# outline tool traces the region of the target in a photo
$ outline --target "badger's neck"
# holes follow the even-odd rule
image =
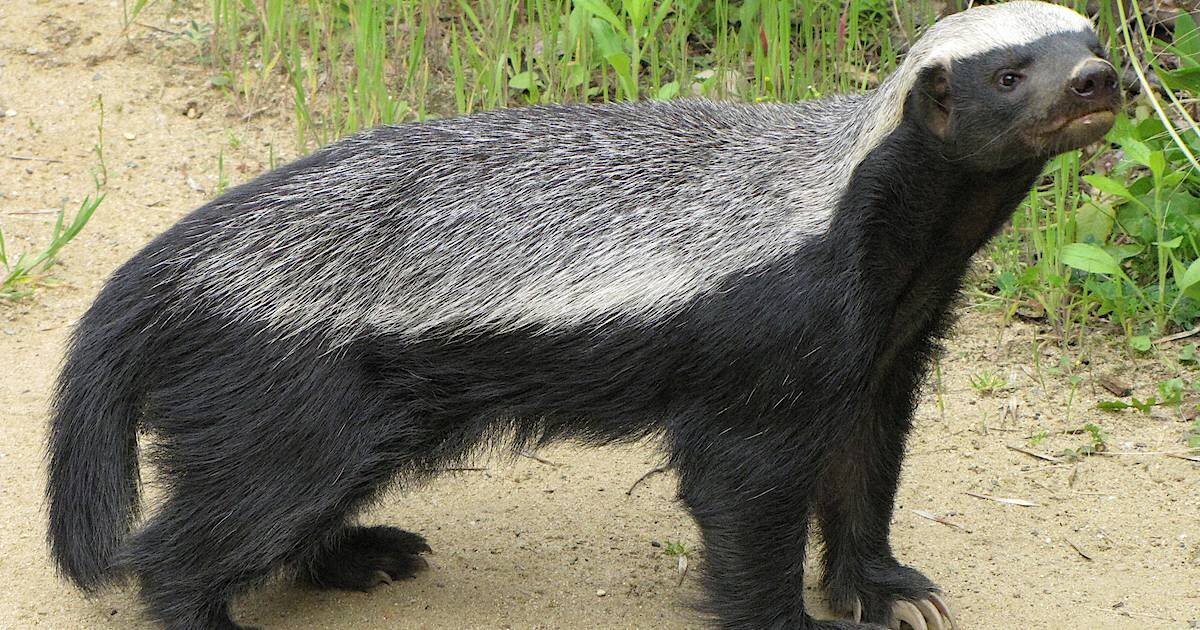
[[[845,162],[851,170],[861,164],[898,129],[902,122],[905,97],[912,89],[915,83],[919,65],[923,58],[911,55],[876,88],[865,93],[860,108],[860,114],[863,119],[855,131],[853,143],[844,155]]]
[[[939,149],[937,141],[916,123],[903,120],[857,167],[833,217],[827,243],[850,253],[837,258],[850,267],[845,272],[856,279],[868,308],[858,316],[861,333],[878,338],[879,360],[887,361],[909,343],[940,335],[949,321],[949,312],[972,256],[1000,229],[1032,186],[1044,163],[1040,160],[1028,161],[1006,170],[985,173],[974,171],[947,159]]]

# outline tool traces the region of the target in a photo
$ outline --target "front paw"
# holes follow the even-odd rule
[[[873,571],[855,584],[826,584],[830,597],[830,607],[839,616],[859,622],[877,623],[894,630],[950,630],[956,627],[955,614],[942,593],[932,582],[918,571],[897,564],[884,570]]]

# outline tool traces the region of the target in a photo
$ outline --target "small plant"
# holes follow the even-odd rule
[[[1200,449],[1200,419],[1196,419],[1188,429],[1185,434],[1186,444],[1190,448]]]
[[[1069,461],[1078,461],[1088,456],[1106,451],[1108,446],[1107,443],[1108,437],[1102,427],[1093,423],[1086,423],[1081,432],[1086,433],[1090,439],[1089,443],[1083,445],[1077,448],[1066,448],[1060,456]]]
[[[93,152],[97,159],[97,164],[93,167],[92,174],[97,189],[107,184],[108,178],[108,172],[107,165],[104,153],[104,134],[105,108],[102,94],[97,96],[96,105],[98,111],[97,140],[93,148]]]
[[[228,177],[225,166],[224,151],[224,147],[222,147],[219,152],[218,157],[218,176],[215,191],[215,196],[219,196],[225,192],[229,185]]]
[[[1008,388],[1008,382],[1006,378],[1001,375],[988,370],[985,370],[971,375],[969,379],[970,386],[981,395],[987,396],[1004,389]]]
[[[156,0],[135,0],[131,3],[127,0],[122,0],[122,35],[126,34],[142,12],[156,2]]]
[[[0,276],[0,299],[15,299],[29,295],[35,286],[44,279],[47,272],[56,262],[59,251],[68,243],[75,238],[87,223],[104,198],[104,194],[97,194],[96,198],[89,197],[85,198],[70,224],[65,226],[66,214],[65,208],[59,210],[53,229],[50,242],[44,250],[35,255],[22,254],[10,262],[2,232],[0,232],[0,264],[3,268],[3,276]]]
[[[680,574],[679,583],[682,584],[688,570],[689,562],[689,557],[692,551],[686,548],[682,542],[675,542],[667,541],[664,551],[666,555],[676,558],[677,562],[677,570]]]
[[[1044,430],[1039,431],[1031,436],[1028,441],[1029,446],[1034,447],[1039,446],[1043,442],[1049,437],[1049,431],[1042,429]]]
[[[1131,396],[1129,403],[1118,400],[1097,402],[1097,408],[1109,411],[1118,411],[1131,408],[1135,409],[1144,414],[1149,414],[1152,408],[1159,406],[1179,407],[1182,403],[1186,385],[1182,378],[1175,378],[1156,384],[1157,396],[1151,397],[1143,401]],[[1197,388],[1197,384],[1193,384],[1193,389]]]

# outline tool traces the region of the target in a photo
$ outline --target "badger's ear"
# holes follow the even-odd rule
[[[922,123],[933,134],[940,139],[946,140],[951,114],[950,79],[948,69],[941,64],[935,64],[920,71],[915,84],[910,94],[909,104],[916,119]]]

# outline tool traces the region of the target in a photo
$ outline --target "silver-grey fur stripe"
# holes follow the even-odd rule
[[[329,158],[323,168],[302,173],[239,204],[181,251],[159,253],[178,284],[174,314],[194,310],[270,327],[282,336],[314,328],[343,344],[367,329],[417,337],[436,329],[446,334],[518,329],[541,330],[598,324],[614,317],[658,321],[727,278],[777,260],[824,233],[855,166],[899,124],[904,100],[921,68],[1005,46],[1018,45],[1055,32],[1091,28],[1084,18],[1060,7],[1034,2],[1014,2],[967,11],[938,22],[915,46],[899,69],[872,93],[790,105],[748,105],[694,101],[500,111],[363,132],[320,150]]]

